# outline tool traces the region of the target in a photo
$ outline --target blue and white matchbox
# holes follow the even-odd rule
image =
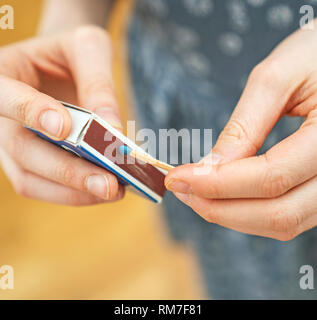
[[[60,141],[53,140],[42,133],[30,128],[28,128],[41,137],[77,155],[115,174],[121,184],[133,187],[133,190],[157,203],[161,202],[165,192],[164,179],[167,172],[148,163],[137,161],[129,161],[129,155],[122,155],[116,154],[116,150],[121,146],[126,146],[141,153],[146,154],[145,151],[105,121],[95,114],[85,109],[66,103],[62,102],[69,112],[72,119],[72,129],[67,139]]]

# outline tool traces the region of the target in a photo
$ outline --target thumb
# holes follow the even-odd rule
[[[55,140],[63,140],[69,135],[71,128],[71,116],[63,105],[53,98],[46,95],[23,83],[0,75],[0,116],[16,120],[28,126],[45,134]]]

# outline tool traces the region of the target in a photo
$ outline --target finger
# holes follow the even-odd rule
[[[96,113],[115,127],[121,128],[121,122],[119,110],[114,91],[112,76],[112,62],[111,43],[105,31],[95,26],[86,26],[78,29],[74,32],[72,39],[66,38],[63,47],[72,73],[77,86],[80,104],[84,107],[89,109]]]
[[[314,48],[305,51],[305,55],[306,59],[298,59],[302,54],[302,47],[297,43],[308,41],[310,36],[305,31],[299,30],[285,40],[262,62],[252,71],[249,78],[245,89],[238,104],[233,113],[231,118],[221,134],[212,152],[217,154],[223,158],[222,162],[227,162],[232,160],[255,155],[258,150],[262,145],[265,139],[275,124],[284,113],[288,113],[292,108],[301,103],[302,99],[300,90],[303,85],[312,72],[311,65],[307,64],[308,59],[313,59]]]
[[[71,129],[71,118],[65,107],[53,98],[41,93],[29,86],[21,82],[0,75],[0,116],[6,117],[20,122],[35,129],[44,133],[54,139],[59,140],[66,138],[69,134]]]
[[[266,62],[254,69],[250,76],[245,89],[230,119],[221,133],[212,152],[222,158],[222,162],[228,162],[233,160],[255,155],[264,142],[267,136],[281,116],[294,87],[288,84],[287,77],[282,73],[277,75],[278,71],[271,70],[275,67],[270,66],[268,62]]]
[[[317,225],[317,215],[316,217],[317,206],[315,201],[317,194],[317,178],[315,178],[292,190],[282,197],[274,199],[255,199],[211,200],[199,197],[195,195],[175,194],[180,200],[190,207],[202,217],[209,222],[221,225],[221,226],[245,233],[283,240],[283,241],[292,239],[301,233]]]
[[[204,219],[209,222],[220,225],[224,227],[248,234],[259,235],[274,238],[279,238],[279,233],[270,222],[269,214],[271,217],[273,208],[270,207],[270,200],[211,200],[199,197],[192,194],[185,195],[187,194],[176,193],[175,196],[181,201],[190,207]],[[275,214],[278,215],[277,211]]]
[[[172,170],[166,177],[166,184],[168,189],[174,192],[193,193],[201,197],[216,199],[233,198],[268,198],[277,197],[317,175],[317,150],[311,146],[317,145],[317,116],[312,112],[310,116],[301,128],[296,132],[269,150],[265,155],[238,160],[211,167],[205,175],[197,175],[194,170],[202,164],[187,165],[178,167]]]
[[[79,191],[45,179],[29,172],[27,172],[22,169],[16,164],[0,149],[0,158],[3,170],[10,180],[17,194],[18,194],[24,197],[63,205],[82,206],[93,205],[107,202],[107,201],[88,193]],[[125,189],[123,189],[118,195],[116,200],[122,198]]]
[[[109,200],[105,200],[91,194],[73,189],[37,176],[31,173],[25,173],[21,178],[19,185],[14,189],[19,195],[24,197],[47,202],[63,205],[74,206],[87,206],[111,202],[119,200],[123,198],[124,192],[123,187],[117,194],[116,198]]]
[[[6,139],[0,139],[1,144],[11,157],[15,161],[23,168],[28,171],[34,173],[47,179],[81,191],[86,191],[105,200],[110,200],[116,198],[119,188],[118,182],[115,176],[107,171],[91,163],[69,153],[39,138],[31,132],[17,125],[12,130],[12,124],[8,124],[8,121],[1,121],[2,128],[14,132],[14,144]]]

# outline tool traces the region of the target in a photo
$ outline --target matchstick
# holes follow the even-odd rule
[[[127,146],[123,145],[118,148],[118,150],[119,152],[124,155],[129,155],[133,157],[146,163],[148,163],[156,167],[158,167],[164,170],[169,171],[175,167],[173,166],[158,160],[151,156],[146,154],[144,154],[135,150],[133,150]]]

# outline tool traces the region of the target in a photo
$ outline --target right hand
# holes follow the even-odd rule
[[[45,38],[34,39],[0,48],[0,161],[5,172],[17,193],[23,196],[55,203],[71,205],[88,205],[121,199],[124,194],[124,188],[118,184],[116,177],[109,172],[69,153],[41,139],[22,125],[27,125],[57,140],[65,139],[71,131],[71,118],[67,110],[56,100],[51,95],[69,102],[72,95],[74,102],[93,111],[116,127],[121,127],[119,112],[113,88],[111,70],[111,48],[110,41],[105,31],[93,26],[84,26],[66,34]]]

